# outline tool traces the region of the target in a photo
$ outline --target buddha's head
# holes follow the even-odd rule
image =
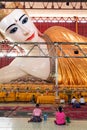
[[[7,5],[7,8],[9,9],[0,9],[0,29],[1,33],[3,33],[7,39],[12,41],[19,42],[36,42],[38,39],[38,31],[34,24],[33,23],[25,10],[25,9],[12,9],[15,8],[15,2],[11,2],[11,3]],[[22,5],[20,3],[18,4],[20,8],[21,8]],[[10,8],[11,6],[11,10]]]

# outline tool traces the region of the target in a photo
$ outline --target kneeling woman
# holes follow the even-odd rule
[[[33,117],[27,122],[41,122],[42,120],[41,115],[42,117],[42,111],[39,107],[39,104],[36,104],[36,106],[34,110],[33,111]]]
[[[55,121],[54,119],[54,123],[57,125],[65,125],[66,123],[66,117],[64,111],[63,113],[63,109],[60,105],[58,109],[58,110],[55,115],[56,119]]]

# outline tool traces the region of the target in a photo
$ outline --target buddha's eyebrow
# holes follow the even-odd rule
[[[19,18],[19,22],[21,20],[24,15],[25,17],[25,14],[24,14]]]
[[[6,30],[6,31],[12,26],[17,25],[15,24],[11,24]]]

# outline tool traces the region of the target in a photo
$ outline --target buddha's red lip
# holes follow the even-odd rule
[[[31,40],[33,37],[34,39],[35,34],[34,32],[31,36],[26,39],[26,41]]]

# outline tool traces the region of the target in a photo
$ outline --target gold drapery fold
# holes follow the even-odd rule
[[[61,85],[87,85],[87,59],[83,58],[58,58],[58,84]],[[87,42],[87,38],[67,29],[63,27],[57,26],[49,28],[43,33],[45,33],[50,38],[52,42],[78,42],[76,43],[83,42]],[[66,54],[68,53],[66,52],[73,53],[73,51],[71,51],[69,52],[68,46],[65,47],[67,48],[64,48]],[[85,44],[84,49],[87,48]]]

